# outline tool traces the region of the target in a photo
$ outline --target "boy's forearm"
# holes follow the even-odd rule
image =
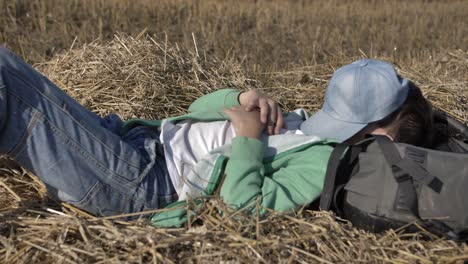
[[[226,166],[226,174],[225,179],[221,188],[221,196],[226,203],[236,208],[240,208],[247,205],[259,195],[261,195],[261,190],[263,183],[264,175],[263,162],[262,164],[265,147],[261,140],[244,137],[236,137],[233,141],[231,156]]]
[[[212,111],[221,111],[225,108],[229,108],[235,106],[240,106],[238,99],[241,92],[230,88],[222,89],[209,94],[203,96],[194,101],[190,106],[188,110],[191,112]]]

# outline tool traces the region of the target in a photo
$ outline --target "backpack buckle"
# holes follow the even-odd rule
[[[402,182],[407,181],[411,179],[411,176],[403,170],[397,166],[396,165],[392,165],[392,171],[395,178],[398,183]]]

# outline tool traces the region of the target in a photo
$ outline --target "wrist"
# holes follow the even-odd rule
[[[243,137],[237,136],[239,137],[234,138],[232,142],[232,146],[231,159],[239,160],[243,160],[260,161],[263,159],[265,149],[265,145],[262,141],[258,139],[254,139]]]
[[[257,129],[253,128],[247,128],[243,129],[239,129],[237,132],[237,136],[245,137],[249,138],[260,139],[260,135],[261,137],[262,130]]]

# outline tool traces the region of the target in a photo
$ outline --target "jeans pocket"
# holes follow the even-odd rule
[[[71,197],[67,197],[67,194],[59,190],[58,193],[59,199],[65,202],[67,202],[81,208],[81,204],[86,204],[89,200],[94,199],[97,193],[101,191],[101,185],[99,181],[96,181],[89,189],[84,195],[81,199],[74,199]]]
[[[83,199],[77,202],[71,202],[69,203],[96,216],[109,216],[122,214],[134,212],[138,209],[135,202],[127,195],[115,190],[110,186],[99,181],[98,181]]]

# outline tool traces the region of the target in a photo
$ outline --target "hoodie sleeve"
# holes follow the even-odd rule
[[[222,109],[240,105],[239,104],[238,97],[241,92],[234,89],[221,89],[209,94],[203,96],[199,98],[192,103],[189,108],[189,112],[215,111],[221,111]]]
[[[231,157],[226,166],[225,172],[226,176],[221,189],[221,196],[226,203],[237,209],[249,207],[251,213],[256,213],[256,204],[259,200],[261,210],[257,213],[264,214],[266,208],[281,212],[289,211],[305,205],[313,201],[320,195],[323,185],[327,162],[332,149],[328,144],[321,142],[307,147],[301,150],[288,153],[282,157],[264,164],[263,159],[265,146],[260,140],[243,137],[237,137],[233,140]]]

